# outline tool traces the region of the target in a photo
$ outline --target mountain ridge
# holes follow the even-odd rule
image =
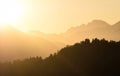
[[[5,60],[8,55],[10,58],[6,60],[14,59],[17,55],[17,58],[23,58],[27,56],[27,57],[32,56],[40,55],[44,57],[48,56],[50,53],[54,53],[55,52],[61,48],[67,45],[71,45],[77,42],[79,42],[87,38],[91,39],[95,38],[99,38],[100,39],[104,38],[108,40],[114,40],[119,41],[120,39],[120,22],[115,23],[117,24],[111,25],[109,24],[104,21],[100,20],[92,20],[94,21],[87,23],[89,24],[84,24],[79,26],[73,27],[69,29],[65,32],[60,34],[47,34],[42,32],[36,31],[29,31],[29,33],[21,32],[20,30],[16,30],[16,28],[9,27],[8,29],[9,29],[5,34],[0,30],[0,61],[1,59]],[[13,50],[14,53],[13,53],[6,53],[10,51],[8,50]],[[7,49],[7,51],[3,50],[6,49]],[[4,55],[4,58],[1,56]],[[25,55],[22,56],[22,54],[23,54]],[[0,26],[2,27],[4,26]],[[15,52],[16,54],[15,56]],[[21,54],[20,53],[21,51]]]

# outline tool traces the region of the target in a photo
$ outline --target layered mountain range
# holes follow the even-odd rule
[[[87,38],[91,39],[95,38],[99,38],[100,39],[104,38],[108,40],[114,40],[119,41],[120,39],[120,22],[118,22],[112,25],[109,24],[104,21],[100,20],[93,20],[93,21],[87,24],[84,24],[76,27],[72,27],[65,32],[60,34],[46,34],[39,31],[29,31],[28,33],[22,32],[21,31],[16,29],[11,26],[6,25],[6,27],[0,27],[0,60],[9,60],[20,59],[32,56],[40,56],[45,57],[49,55],[49,54],[57,51],[61,48],[67,45],[69,45],[73,44],[77,42],[79,42]]]

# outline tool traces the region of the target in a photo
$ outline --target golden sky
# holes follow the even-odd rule
[[[0,14],[0,24],[5,23],[9,23],[22,29],[29,30],[37,30],[48,33],[58,33],[66,31],[66,30],[72,26],[77,26],[82,24],[85,23],[85,24],[95,19],[101,19],[106,21],[110,23],[110,24],[114,24],[116,22],[120,20],[120,0],[0,0],[0,11],[2,11]]]

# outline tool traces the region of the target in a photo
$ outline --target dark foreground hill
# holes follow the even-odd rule
[[[20,61],[22,60],[17,60],[11,63],[9,62],[5,63],[1,63],[0,66],[0,76],[120,76],[120,42],[112,41],[108,41],[104,39],[100,40],[96,39],[93,39],[90,43],[90,40],[89,39],[85,39],[87,40],[80,42],[82,43],[77,43],[72,46],[66,46],[66,47],[61,49],[58,53],[52,55],[52,54],[48,57],[44,59],[43,59],[40,57],[35,57],[27,59]]]

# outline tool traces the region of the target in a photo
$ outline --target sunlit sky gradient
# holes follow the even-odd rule
[[[5,6],[9,5],[7,1],[18,1],[16,2],[19,3],[21,7],[24,7],[24,10],[17,21],[17,22],[12,23],[16,26],[18,26],[23,29],[28,30],[37,30],[48,33],[58,33],[66,31],[66,30],[72,26],[76,26],[81,25],[81,24],[90,22],[92,20],[97,19],[101,19],[106,21],[111,24],[113,24],[118,21],[120,20],[120,0],[6,0],[7,5]],[[6,8],[11,8],[15,7],[16,8],[18,7],[12,6],[14,7],[8,7]],[[10,3],[12,2],[8,2]]]

